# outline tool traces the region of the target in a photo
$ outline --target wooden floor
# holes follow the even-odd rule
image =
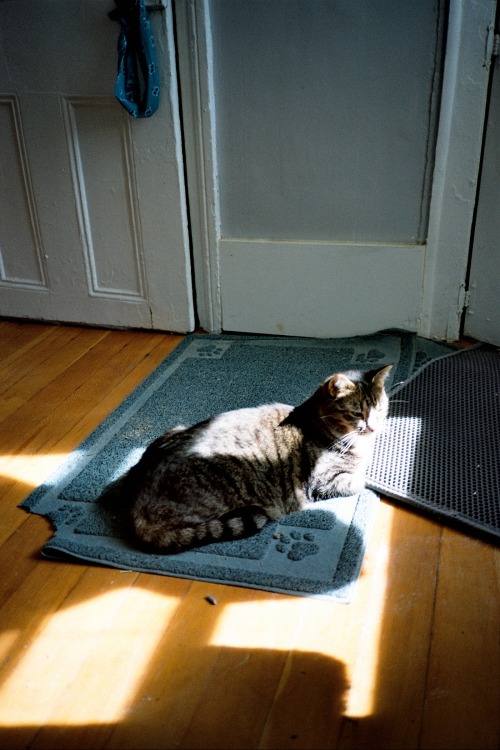
[[[383,748],[483,749],[500,748],[500,550],[385,502],[381,502],[354,602],[346,605],[163,577],[43,560],[39,550],[51,534],[47,520],[20,511],[16,505],[172,350],[181,337],[158,334],[25,324],[0,321],[0,665],[0,748]],[[215,606],[204,600],[208,593],[218,600]]]

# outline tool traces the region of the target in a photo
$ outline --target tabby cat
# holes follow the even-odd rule
[[[380,429],[388,410],[388,399],[383,385],[392,365],[368,372],[351,371],[332,374],[307,401],[296,407],[282,404],[271,404],[225,412],[190,427],[175,427],[153,442],[136,465],[118,483],[119,495],[128,507],[134,532],[141,542],[158,551],[175,552],[216,540],[237,538],[257,532],[269,521],[301,509],[308,503],[335,496],[348,496],[360,492],[364,486],[364,474],[370,458],[375,433]]]

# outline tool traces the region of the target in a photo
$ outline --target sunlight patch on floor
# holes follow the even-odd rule
[[[139,588],[127,586],[116,589],[61,610],[45,620],[36,634],[31,634],[17,656],[12,671],[0,688],[0,726],[72,726],[115,723],[121,720],[139,696],[145,673],[151,668],[151,660],[171,618],[179,605],[179,599]],[[83,693],[85,701],[80,700]]]
[[[378,536],[376,545],[372,546],[371,572],[369,586],[367,606],[364,608],[362,628],[356,655],[350,671],[350,687],[347,697],[346,716],[359,718],[370,716],[374,712],[379,666],[380,642],[383,635],[384,615],[390,559],[390,545],[394,508],[387,505],[381,505],[380,510],[386,517],[383,528]]]
[[[19,630],[10,629],[0,633],[0,662],[3,662],[8,656],[12,648],[16,641],[19,637]]]
[[[370,574],[370,582],[364,594],[367,603],[363,613],[363,624],[357,653],[350,669],[350,689],[348,693],[346,714],[351,717],[361,718],[372,714],[375,708],[375,703],[379,666],[380,644],[383,638],[384,614],[391,556],[391,539],[395,509],[388,504],[383,503],[379,506],[378,515],[379,524],[376,540],[370,547],[372,558],[369,562]],[[395,433],[404,433],[408,448],[406,458],[391,470],[398,470],[398,481],[402,487],[410,484],[414,468],[414,453],[422,434],[423,424],[419,417],[406,416],[388,417],[387,423]]]
[[[235,648],[287,650],[295,647],[296,632],[301,619],[306,600],[302,597],[297,597],[292,599],[280,598],[273,600],[259,600],[240,603],[226,604],[214,628],[210,641],[211,645]]]
[[[67,457],[68,453],[52,453],[54,454],[32,455],[14,455],[0,456],[0,475],[22,482],[33,487],[38,487]]]

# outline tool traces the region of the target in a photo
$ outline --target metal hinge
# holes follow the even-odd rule
[[[500,34],[495,31],[495,26],[491,23],[487,30],[487,34],[485,54],[485,61],[484,66],[488,70],[490,69],[492,60],[498,56],[500,51]]]
[[[470,300],[470,290],[466,289],[465,284],[461,284],[459,288],[458,306],[458,313],[460,316],[462,312],[468,308]]]
[[[494,35],[492,52],[492,56],[495,57],[499,55],[500,47],[500,35],[499,33],[495,33]]]

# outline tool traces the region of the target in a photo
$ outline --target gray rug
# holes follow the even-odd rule
[[[176,555],[149,554],[138,549],[124,524],[95,502],[108,482],[118,477],[138,460],[146,445],[172,425],[194,423],[216,412],[275,401],[299,405],[331,372],[352,368],[368,369],[390,363],[395,364],[387,387],[406,380],[425,363],[450,349],[401,331],[388,331],[371,336],[332,340],[226,335],[188,335],[174,351],[69,457],[56,473],[21,504],[25,510],[48,517],[54,525],[54,535],[42,550],[45,556],[77,559],[114,567],[263,589],[289,594],[325,597],[345,602],[352,599],[378,497],[370,490],[351,498],[324,501],[267,526],[257,535],[243,541],[219,543]]]
[[[478,531],[497,541],[500,537],[500,350],[482,346],[454,353],[431,362],[405,384],[396,386],[391,390],[390,411],[386,429],[378,436],[373,461],[369,473],[368,485],[386,496],[404,501],[445,521],[454,523],[463,530]]]

